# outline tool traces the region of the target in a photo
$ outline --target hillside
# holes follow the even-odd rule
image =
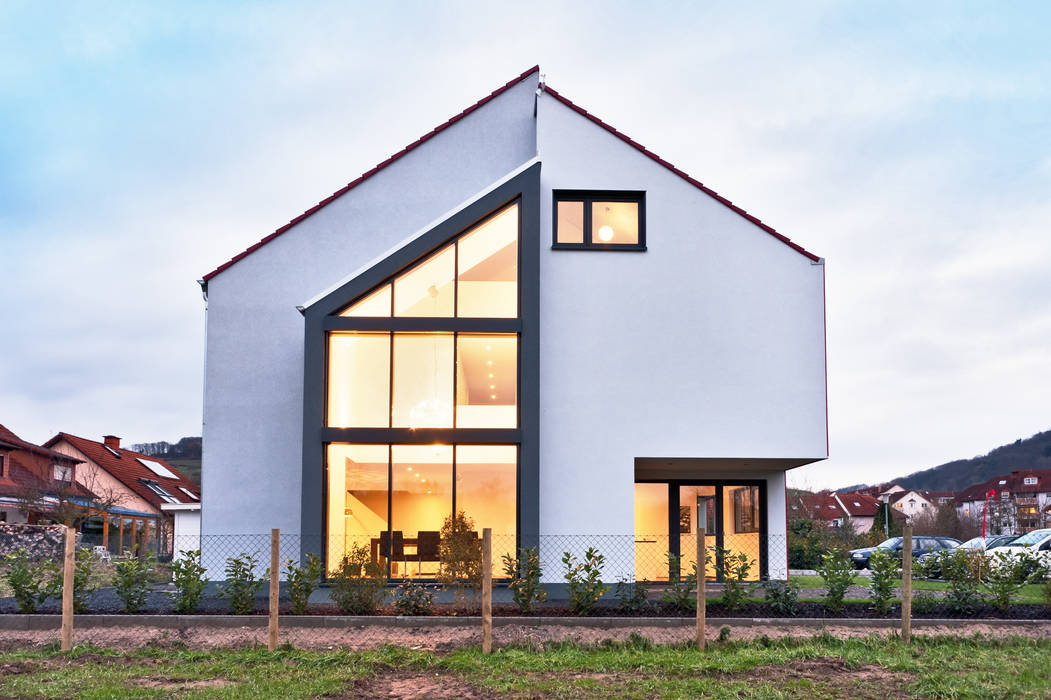
[[[202,437],[184,437],[174,444],[165,441],[135,444],[129,448],[135,451],[151,456],[158,457],[165,460],[182,472],[185,476],[200,485],[201,481],[201,463]]]
[[[889,480],[906,488],[937,491],[957,491],[995,476],[1020,469],[1051,469],[1051,429],[994,449],[987,454],[967,459],[960,459],[901,477]],[[857,487],[848,487],[838,491],[852,490]]]

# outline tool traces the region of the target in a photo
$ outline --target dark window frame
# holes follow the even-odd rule
[[[552,209],[552,249],[561,250],[619,251],[642,252],[647,251],[646,236],[646,191],[612,190],[553,190]],[[595,202],[634,202],[638,204],[639,217],[638,224],[638,242],[629,244],[617,243],[605,243],[592,241],[591,230],[592,217],[591,206]],[[558,241],[558,203],[563,201],[583,202],[583,233],[584,239],[582,243],[566,243]]]

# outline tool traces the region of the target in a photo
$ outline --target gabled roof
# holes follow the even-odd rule
[[[36,445],[20,438],[15,434],[4,426],[0,424],[0,450],[8,449],[19,450],[23,450],[59,461],[68,464],[75,464],[81,461],[43,446]]]
[[[860,492],[850,492],[837,494],[839,501],[845,506],[849,514],[853,517],[871,517],[876,515],[880,507],[881,503],[878,498],[866,493]]]
[[[540,70],[538,65],[523,72],[480,100],[353,180],[332,194],[234,257],[203,276],[201,282],[206,283],[220,273],[265,245],[308,217],[320,210],[370,177],[478,109]],[[802,247],[732,202],[627,136],[575,104],[548,85],[539,82],[538,86],[542,91],[623,141],[754,224],[798,252],[815,262],[819,262],[821,258]]]
[[[174,467],[161,458],[150,456],[122,448],[110,448],[99,442],[61,432],[46,443],[51,446],[64,439],[96,464],[118,480],[137,495],[159,509],[164,500],[155,492],[149,488],[145,482],[152,482],[157,484],[181,503],[195,503],[199,501],[201,492],[200,487],[183,475]],[[173,479],[157,474],[138,460],[141,459],[158,463],[177,477]],[[196,498],[191,498],[182,489],[190,491]]]
[[[957,503],[984,501],[989,490],[994,490],[998,494],[1005,490],[1014,495],[1018,495],[1042,493],[1051,493],[1051,469],[1029,469],[1013,471],[1009,474],[995,476],[983,482],[969,486],[958,494]],[[1026,478],[1036,478],[1036,484],[1028,485],[1024,483]]]

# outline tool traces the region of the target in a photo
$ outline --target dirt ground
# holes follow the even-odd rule
[[[304,649],[323,649],[340,648],[356,650],[375,648],[387,644],[419,649],[444,650],[481,643],[481,630],[473,624],[454,627],[389,628],[377,626],[338,628],[282,628],[279,641]],[[199,628],[176,630],[145,626],[82,628],[74,631],[74,643],[127,650],[149,645],[198,649],[238,647],[267,644],[266,628]],[[498,646],[514,645],[542,648],[550,644],[571,640],[584,644],[599,643],[607,639],[626,640],[634,634],[643,636],[658,644],[687,642],[693,639],[693,626],[670,628],[641,624],[629,627],[604,628],[597,619],[594,627],[551,625],[536,626],[512,625],[494,627],[494,644]],[[838,638],[896,634],[896,629],[833,624],[821,628],[787,623],[776,623],[767,625],[729,625],[729,639],[747,640],[765,636],[772,639],[813,636],[824,630]],[[977,622],[963,626],[925,626],[914,629],[914,634],[965,636],[1051,638],[1051,623],[1005,627]],[[28,631],[6,630],[0,638],[0,650],[24,648],[56,643],[59,639],[59,631]],[[720,626],[708,625],[708,639],[715,640],[720,636]]]

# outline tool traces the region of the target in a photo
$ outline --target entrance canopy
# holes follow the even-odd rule
[[[718,479],[733,478],[752,478],[778,471],[784,471],[826,459],[821,458],[635,458],[635,481],[646,480]]]

